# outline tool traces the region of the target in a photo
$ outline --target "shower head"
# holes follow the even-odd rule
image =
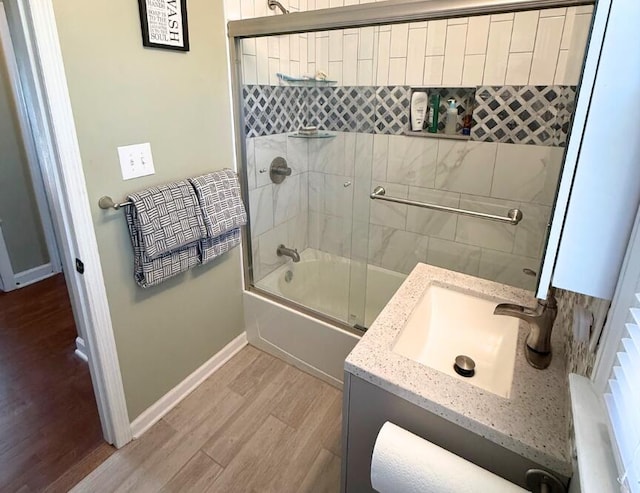
[[[283,14],[287,14],[290,12],[277,0],[268,0],[268,7],[272,10],[276,10],[274,9],[279,8]]]

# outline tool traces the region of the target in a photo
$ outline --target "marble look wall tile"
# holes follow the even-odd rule
[[[495,171],[491,193],[493,197],[536,203],[544,205],[552,205],[555,196],[558,178],[562,162],[564,148],[510,144],[499,144],[496,159]]]
[[[349,257],[351,253],[351,240],[352,236],[351,225],[351,218],[331,216],[320,213],[313,212],[309,212],[309,246],[322,251],[345,257]]]
[[[292,174],[300,174],[308,171],[308,160],[309,156],[308,147],[308,140],[296,138],[287,138],[286,145],[287,145],[286,158],[289,166],[292,170]]]
[[[272,184],[268,185],[249,191],[249,205],[252,237],[256,237],[273,228],[273,195]]]
[[[309,170],[331,174],[348,175],[353,173],[353,162],[348,162],[345,158],[345,136],[347,134],[338,132],[335,138],[327,139],[309,139]]]
[[[278,225],[294,217],[299,213],[300,207],[300,175],[293,175],[286,178],[282,183],[273,185],[273,194],[274,224]]]
[[[462,215],[458,217],[455,240],[458,242],[505,252],[512,252],[515,238],[516,228],[511,225]],[[460,208],[474,211],[501,215],[505,215],[510,208],[518,207],[518,203],[476,196],[462,195],[460,201]]]
[[[300,175],[300,194],[299,207],[300,211],[307,211],[309,207],[309,173],[307,172]]]
[[[344,143],[344,175],[351,177],[353,177],[355,168],[356,152],[356,147],[357,133],[343,133]]]
[[[287,138],[286,134],[279,134],[255,138],[255,157],[256,161],[255,165],[256,169],[256,186],[261,187],[270,184],[269,169],[272,161],[277,157],[284,157],[286,160],[287,152]]]
[[[483,249],[481,256],[479,270],[479,276],[483,278],[533,291],[535,290],[536,282],[536,278],[528,275],[524,274],[523,269],[529,269],[538,272],[540,263],[539,259],[528,258],[497,251]]]
[[[357,133],[356,136],[354,173],[353,174],[356,179],[367,179],[371,180],[372,174],[374,146],[374,142],[376,135],[372,134]]]
[[[412,206],[408,207],[406,229],[405,230],[428,236],[453,240],[455,236],[457,220],[457,215],[445,212],[440,212]],[[451,207],[459,207],[460,194],[438,190],[428,189],[410,186],[408,198],[412,200]]]
[[[370,223],[404,230],[406,226],[406,221],[408,209],[407,205],[400,204],[379,200],[372,200],[370,208]],[[384,187],[387,195],[400,198],[408,198],[408,186],[397,184],[380,182],[379,185]]]
[[[361,261],[366,261],[368,257],[369,237],[370,225],[368,218],[364,220],[358,217],[354,217],[352,229],[351,252],[351,258]]]
[[[372,264],[401,273],[409,273],[415,266],[418,262],[422,262],[426,261],[429,239],[428,237],[405,231],[372,224],[370,227],[369,244],[369,260]]]
[[[309,172],[308,185],[308,189],[309,199],[308,197],[309,210],[317,212],[324,212],[324,174],[316,172]]]
[[[429,241],[429,247],[427,255],[427,263],[431,265],[464,273],[469,275],[478,276],[481,253],[481,248],[467,245],[437,238],[431,237]]]
[[[387,169],[389,146],[389,135],[375,134],[373,144],[372,178],[374,182],[381,181],[387,181]]]
[[[280,244],[284,244],[288,238],[287,224],[284,223],[266,232],[259,237],[260,246],[258,259],[260,264],[260,272],[263,277],[267,275],[289,260],[287,257],[277,257],[277,249]]]
[[[551,212],[551,207],[538,205],[529,203],[522,203],[519,207],[523,213],[523,219],[516,227],[516,233],[513,253],[517,255],[531,257],[541,257],[545,243],[547,225],[550,220]]]
[[[436,139],[424,139],[393,135],[389,139],[389,148],[387,168],[387,180],[390,182],[434,188],[437,153],[438,143]]]
[[[248,185],[248,189],[252,190],[256,188],[256,175],[255,142],[255,138],[245,138],[246,165],[246,174]]]
[[[251,240],[252,257],[251,266],[254,284],[255,283],[259,282],[264,276],[260,267],[259,248],[259,237],[256,237]]]
[[[497,144],[481,142],[462,142],[442,140],[438,144],[438,154],[435,183],[436,188],[446,190],[477,195],[490,195],[491,185],[496,156]]]
[[[287,228],[287,239],[286,246],[290,248],[294,248],[301,252],[308,247],[308,211],[303,211],[299,214],[286,222]]]
[[[324,197],[324,208],[323,212],[330,215],[344,217],[351,217],[353,213],[353,186],[343,186],[350,181],[349,177],[337,175],[325,175],[324,180],[324,187],[323,191]]]

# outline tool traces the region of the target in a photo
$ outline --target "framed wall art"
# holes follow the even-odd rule
[[[189,51],[188,25],[187,21],[186,0],[138,0],[139,4],[143,43],[144,46],[149,47],[183,51]]]

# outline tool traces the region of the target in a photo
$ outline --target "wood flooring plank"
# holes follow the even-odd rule
[[[303,483],[297,491],[299,493],[335,493],[339,491],[340,485],[341,459],[325,449],[321,449],[319,453],[305,477]]]
[[[157,449],[167,442],[170,438],[176,434],[176,430],[161,420],[157,423],[139,439],[135,440],[116,452],[75,487],[71,491],[80,493],[85,492],[89,493],[107,491],[115,491],[126,479],[137,471],[141,464]]]
[[[288,452],[285,459],[278,467],[279,473],[273,477],[270,483],[263,484],[260,491],[276,493],[284,491],[296,491],[304,479],[306,473],[310,468],[322,446],[323,440],[332,423],[339,419],[341,397],[338,390],[322,382],[322,388],[316,394],[312,405],[296,432],[289,437],[288,441],[284,446]]]
[[[282,389],[276,397],[277,404],[272,412],[273,415],[293,428],[298,428],[313,405],[316,397],[322,388],[326,384],[318,379],[291,366],[288,371],[291,377],[287,386]]]
[[[325,431],[322,440],[322,446],[336,456],[341,457],[342,451],[342,408],[343,404],[342,400],[343,396],[342,392],[338,391],[338,399],[332,404],[332,408],[327,414],[325,423],[323,424]]]
[[[263,352],[255,359],[251,365],[246,368],[228,383],[228,387],[235,392],[245,397],[251,393],[261,392],[264,383],[269,381],[275,368],[278,369],[287,366],[284,362],[268,354]]]
[[[339,390],[277,359],[252,348],[247,353],[235,355],[242,361],[230,360],[224,379],[207,381],[205,390],[198,389],[185,399],[180,410],[170,414],[149,430],[138,442],[155,433],[156,437],[139,451],[131,451],[130,445],[117,452],[75,488],[73,492],[139,492],[208,491],[216,493],[286,493],[338,491],[340,471],[340,421],[342,394]],[[177,425],[177,429],[164,419]],[[162,427],[160,434],[154,430]],[[129,458],[114,458],[125,455]]]
[[[138,465],[136,470],[115,490],[121,492],[157,491],[166,485],[171,479],[189,460],[215,432],[219,430],[241,407],[244,402],[244,398],[226,388],[218,397],[218,404],[204,420],[195,425],[193,429],[176,434],[149,453],[147,459]]]
[[[75,464],[56,480],[45,489],[43,493],[66,493],[87,476],[101,464],[107,460],[117,449],[105,442],[103,442],[90,453]]]
[[[215,480],[218,475],[222,472],[223,468],[203,452],[199,450],[169,482],[160,491],[163,493],[200,493],[208,488]]]
[[[269,365],[262,368],[261,388],[251,399],[247,399],[246,405],[210,438],[202,447],[203,451],[224,467],[227,467],[246,442],[259,428],[273,408],[275,395],[283,388],[287,386],[291,377],[290,366],[279,360],[269,360]]]
[[[229,382],[236,378],[248,367],[253,364],[257,357],[263,353],[251,346],[246,346],[199,386],[162,419],[167,422],[177,430],[181,431],[192,427],[206,417],[217,403],[215,396],[219,394],[221,390],[227,386]]]
[[[279,465],[285,458],[288,452],[284,445],[294,430],[273,416],[269,415],[255,433],[244,445],[232,462],[222,471],[217,480],[205,491],[218,493],[222,492],[229,493],[245,493],[253,491],[260,491],[261,485],[270,483],[274,475],[279,474]]]
[[[64,277],[60,274],[26,287],[7,293],[0,292],[0,491],[16,491],[23,486],[32,491],[41,491],[81,460],[104,441],[92,387],[88,365],[74,354],[77,333]]]

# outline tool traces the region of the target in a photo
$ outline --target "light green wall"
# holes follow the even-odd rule
[[[157,287],[143,290],[134,283],[132,272],[132,250],[122,211],[101,211],[96,204],[100,196],[109,195],[120,201],[130,192],[215,169],[232,166],[232,129],[227,78],[225,30],[222,1],[189,0],[188,11],[191,51],[187,53],[142,48],[138,7],[136,0],[112,0],[105,2],[78,0],[53,0],[83,164],[93,215],[130,418],[132,420],[243,331],[240,254],[239,247],[212,265],[200,266]],[[150,141],[156,171],[156,175],[127,181],[122,181],[116,150],[117,146]]]
[[[49,259],[46,244],[32,185],[19,127],[16,110],[11,91],[4,53],[0,47],[0,219],[2,219],[2,230],[14,273],[18,273],[48,263]]]

